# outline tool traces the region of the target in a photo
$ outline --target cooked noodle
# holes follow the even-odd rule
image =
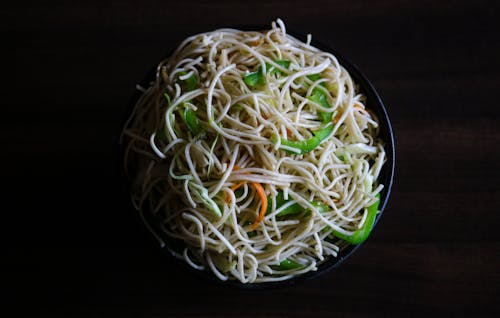
[[[159,64],[155,79],[138,100],[122,136],[126,145],[125,168],[132,183],[133,204],[143,213],[153,213],[162,220],[162,228],[168,242],[182,241],[180,250],[177,243],[166,243],[173,253],[195,269],[210,270],[221,280],[236,279],[244,283],[251,283],[284,280],[296,275],[316,270],[320,263],[336,255],[349,243],[337,237],[352,234],[363,226],[367,217],[367,208],[377,201],[376,195],[384,188],[377,180],[386,155],[378,137],[378,118],[364,105],[365,100],[348,73],[332,54],[321,51],[310,45],[310,38],[304,43],[287,34],[283,23],[279,18],[270,31],[256,32],[223,29],[192,36],[185,40],[170,57]],[[300,149],[324,127],[329,129],[318,145],[308,151]],[[265,79],[257,85],[246,82],[250,73]],[[258,217],[265,200],[269,206],[261,222]],[[330,107],[326,108],[313,95],[325,99]],[[284,260],[300,266],[282,266]]]

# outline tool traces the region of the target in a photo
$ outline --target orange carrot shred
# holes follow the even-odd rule
[[[242,186],[248,182],[246,181],[241,181],[241,182],[237,184],[232,186],[231,189],[234,192],[235,191]]]
[[[361,104],[354,104],[353,108],[364,109],[366,108]]]
[[[252,182],[252,185],[256,191],[257,194],[261,202],[261,205],[259,214],[257,218],[251,226],[251,230],[255,230],[260,223],[263,219],[267,210],[268,206],[268,202],[265,193],[264,189],[261,184],[256,182]]]
[[[261,205],[258,217],[257,218],[251,226],[251,230],[255,230],[260,223],[263,219],[267,210],[268,206],[267,195],[266,197],[265,191],[261,184],[256,182],[252,182],[252,185],[256,192],[258,197],[261,201]],[[231,189],[233,192],[243,185],[247,183],[247,181],[242,181],[232,186]],[[240,167],[234,164],[233,171],[236,171],[240,169]],[[229,202],[230,199],[228,195],[226,195],[226,202]]]
[[[242,186],[248,182],[246,181],[242,181],[232,186],[231,189],[233,192],[235,191]],[[230,198],[228,194],[226,193],[225,197],[225,201],[229,203],[230,202]],[[234,165],[233,167],[233,171],[237,171],[237,170],[241,169],[238,165]],[[247,174],[249,173],[244,173]]]
[[[257,46],[259,45],[264,41],[260,38],[258,39],[247,43],[251,46]]]

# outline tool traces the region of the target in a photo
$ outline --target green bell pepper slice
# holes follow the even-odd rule
[[[299,141],[292,141],[281,138],[281,145],[282,145],[297,149],[297,151],[293,151],[288,149],[282,149],[289,153],[298,154],[304,154],[309,152],[313,150],[321,144],[333,131],[334,125],[330,124],[314,132],[314,136],[308,139],[303,140]],[[271,138],[271,142],[276,143],[278,136],[274,135]]]
[[[291,214],[298,214],[304,212],[305,210],[300,204],[296,203],[294,203],[281,211],[276,215],[279,217]],[[285,200],[284,196],[283,191],[279,191],[275,199],[276,203],[276,209],[280,208],[282,206],[291,200]],[[266,215],[271,213],[271,211],[272,207],[270,203],[266,212]],[[271,202],[272,199],[271,196],[268,196],[268,202]]]
[[[262,86],[266,84],[266,77],[263,71],[262,72],[262,67],[258,67],[257,71],[247,74],[244,78],[244,82],[250,87]],[[276,74],[281,76],[284,74],[280,70],[271,65],[266,62],[266,69],[268,74],[272,75]],[[276,60],[275,63],[285,68],[289,68],[291,61],[287,60]]]
[[[377,201],[367,208],[367,212],[368,214],[363,226],[352,234],[351,235],[347,235],[334,230],[333,233],[335,236],[348,242],[352,244],[359,244],[363,242],[367,239],[373,228],[380,201],[380,194],[376,194]]]
[[[281,76],[283,75],[283,72],[271,65],[266,63],[266,69],[267,69],[269,74],[272,75],[276,75],[274,74]],[[289,60],[276,60],[275,63],[283,67],[284,68],[288,69],[291,63],[291,61]]]
[[[193,90],[197,85],[197,79],[195,75],[193,75],[184,80],[180,80],[179,77],[188,74],[184,71],[182,71],[178,73],[178,82],[183,90],[183,91],[188,92]]]
[[[328,102],[327,94],[323,90],[319,88],[314,88],[311,94],[308,99],[314,102],[325,108],[331,108],[331,106]],[[327,123],[331,121],[333,116],[333,112],[328,112],[318,111],[318,115],[323,123]],[[314,82],[322,78],[319,74],[313,74],[307,76],[310,80]],[[326,88],[326,84],[323,82],[318,84]]]
[[[294,203],[281,211],[276,215],[279,217],[290,215],[299,214],[306,211],[306,209],[298,203]],[[285,200],[284,196],[283,191],[279,191],[275,199],[276,201],[276,209],[281,207],[292,199]],[[328,206],[324,204],[316,202],[310,202],[313,206],[317,208],[321,213],[326,212],[330,209]],[[269,204],[266,213],[266,215],[271,213],[272,208]],[[272,199],[271,196],[268,196],[268,202],[271,202]]]
[[[299,269],[305,267],[306,265],[301,264],[290,259],[285,259],[279,263],[279,269],[284,270],[288,270]]]
[[[191,132],[193,135],[197,135],[203,130],[201,125],[197,117],[195,112],[190,108],[185,107],[187,108],[184,109],[184,114],[183,118],[188,128]]]
[[[198,135],[203,129],[197,117],[195,112],[191,109],[186,107],[183,112],[181,117],[184,121],[186,125],[193,135]],[[197,78],[193,75],[184,80],[178,80],[183,90],[187,92],[195,89],[197,85]],[[188,74],[184,71],[179,72],[179,77]],[[168,103],[170,103],[170,99],[168,97]]]
[[[244,81],[248,86],[253,87],[258,86],[262,86],[266,84],[266,80],[261,67],[259,67],[259,69],[255,72],[250,73],[248,74],[244,77]]]
[[[327,100],[327,94],[323,91],[321,89],[315,88],[312,93],[309,97],[309,101],[310,100],[316,103],[325,108],[331,108],[331,107]],[[327,112],[319,111],[318,114],[319,117],[323,123],[327,123],[331,121],[333,116],[333,112]]]

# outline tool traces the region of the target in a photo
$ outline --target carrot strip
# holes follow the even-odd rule
[[[266,195],[264,189],[261,184],[256,182],[252,182],[252,185],[256,191],[257,194],[261,202],[261,206],[260,211],[258,217],[251,226],[251,230],[255,230],[260,223],[262,221],[264,217],[268,207],[268,203]]]
[[[235,191],[243,185],[247,183],[247,181],[241,181],[241,182],[232,186],[231,189],[233,192]],[[230,198],[228,194],[226,193],[225,197],[225,201],[228,203],[230,202]],[[241,169],[238,165],[234,165],[233,170],[233,171],[237,171],[237,170]]]
[[[246,181],[241,181],[241,182],[237,184],[232,186],[231,189],[234,192],[235,191],[242,186],[248,182]]]
[[[248,43],[249,46],[256,46],[260,45],[263,41],[262,38],[259,38],[259,39],[249,42]]]
[[[356,104],[358,103],[354,104],[353,108],[356,108],[364,110],[365,109],[364,105],[360,104]]]
[[[232,186],[231,189],[234,192],[235,191],[242,186],[248,182],[246,181],[241,181],[241,182]],[[227,193],[226,191],[225,200],[228,203],[230,203],[230,197]]]
[[[256,182],[252,182],[252,185],[256,192],[258,197],[261,201],[261,205],[258,217],[257,218],[251,226],[251,229],[254,230],[260,223],[263,219],[267,210],[268,206],[268,202],[267,197],[265,193],[265,191],[261,184]],[[242,181],[232,186],[231,189],[234,193],[238,188],[247,183],[247,181]],[[233,171],[236,171],[240,169],[240,167],[234,164]],[[230,198],[226,194],[226,202],[229,202]]]

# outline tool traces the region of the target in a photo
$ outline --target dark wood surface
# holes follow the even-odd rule
[[[20,315],[86,317],[115,316],[160,317],[190,316],[209,317],[400,317],[407,316],[430,317],[500,317],[499,293],[500,277],[500,185],[500,57],[498,1],[253,1],[157,1],[153,2],[115,1],[43,1],[33,4],[17,1],[2,9],[3,77],[0,123],[2,203],[2,244],[1,255],[3,300]],[[246,24],[266,24],[280,16],[289,28],[309,34],[335,48],[364,71],[383,97],[393,123],[397,150],[396,176],[392,196],[383,217],[368,242],[339,268],[321,277],[290,288],[252,292],[218,286],[194,277],[163,258],[129,204],[119,168],[118,137],[135,85],[157,61],[187,35],[219,27]]]

